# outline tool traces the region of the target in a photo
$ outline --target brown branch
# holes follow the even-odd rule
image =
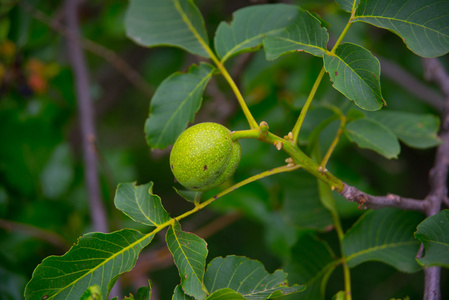
[[[73,36],[70,31],[57,20],[60,18],[53,19],[48,16],[25,1],[20,1],[20,5],[36,19],[45,24],[55,31],[64,36],[67,37],[71,36],[72,39],[77,39],[80,46],[94,54],[104,59],[117,69],[124,77],[147,97],[151,98],[153,94],[153,89],[140,74],[123,59],[113,51],[91,40],[77,36]]]
[[[422,200],[407,198],[397,195],[393,194],[389,194],[385,196],[376,196],[365,193],[352,186],[345,184],[344,188],[340,194],[348,200],[359,203],[359,208],[371,208],[376,209],[384,207],[394,207],[403,209],[408,210],[413,210],[420,211],[424,213],[426,210],[426,202]]]
[[[30,225],[3,219],[0,219],[0,228],[9,231],[21,232],[25,234],[41,240],[49,243],[55,246],[60,250],[64,252],[70,247],[70,244],[63,238],[59,235],[49,231]]]
[[[436,214],[441,210],[442,203],[448,203],[448,190],[447,183],[449,168],[449,76],[437,58],[432,58],[423,60],[426,78],[437,83],[445,99],[444,106],[442,110],[442,120],[440,136],[442,144],[437,148],[434,165],[429,174],[430,191],[426,199],[429,204],[428,208],[426,212],[427,218]],[[440,285],[441,267],[430,267],[425,269],[425,278],[424,299],[435,300],[441,299],[441,289]]]
[[[73,67],[76,92],[78,103],[79,122],[81,127],[85,178],[87,188],[89,195],[89,204],[92,224],[95,231],[104,232],[108,232],[108,228],[105,210],[101,196],[97,167],[97,160],[95,148],[96,135],[94,122],[92,102],[90,98],[89,90],[88,73],[83,51],[81,49],[79,41],[79,26],[77,16],[77,0],[65,0],[65,14],[67,25],[67,38],[68,56]]]

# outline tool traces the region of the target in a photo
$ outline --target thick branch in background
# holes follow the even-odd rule
[[[88,72],[83,52],[80,46],[79,39],[79,26],[77,16],[77,0],[65,0],[65,10],[68,35],[67,40],[68,56],[73,69],[78,105],[79,121],[81,129],[84,164],[85,180],[89,196],[89,201],[92,224],[95,231],[104,232],[108,232],[108,228],[105,210],[101,197],[97,166],[97,158],[95,145],[96,141],[96,136],[93,113],[92,103],[89,92]]]
[[[434,165],[429,174],[430,192],[426,198],[428,204],[426,216],[429,217],[437,213],[441,210],[441,205],[448,202],[448,192],[447,183],[449,167],[449,76],[437,58],[424,59],[423,62],[427,79],[436,82],[439,86],[441,91],[444,96],[444,103],[443,112],[441,118],[442,119],[440,137],[443,143],[437,148]],[[425,290],[424,299],[433,299],[437,300],[441,299],[440,285],[441,267],[430,267],[425,270]]]

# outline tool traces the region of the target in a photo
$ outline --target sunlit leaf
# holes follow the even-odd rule
[[[394,134],[386,127],[382,124],[372,119],[358,119],[346,125],[345,132],[346,136],[352,141],[356,143],[361,148],[370,149],[390,159],[392,158],[396,158],[400,152],[400,145],[395,134]]]
[[[208,253],[206,242],[202,239],[194,234],[181,231],[179,223],[175,221],[175,224],[168,229],[166,236],[167,246],[172,254],[180,275],[182,288],[187,295],[195,297],[197,299],[206,299],[207,292],[203,285],[203,280],[205,269],[207,253]]]
[[[205,276],[204,282],[208,290],[212,293],[224,288],[229,288],[243,295],[245,299],[265,299],[273,297],[278,297],[302,291],[306,288],[301,285],[294,285],[289,287],[286,280],[287,274],[280,270],[275,271],[273,274],[269,274],[264,267],[259,261],[249,259],[245,257],[233,256],[228,256],[224,258],[218,257],[214,259],[209,263]]]
[[[298,14],[293,23],[276,34],[266,37],[263,43],[267,59],[271,60],[275,59],[284,54],[296,51],[304,51],[316,56],[322,56],[325,52],[328,39],[328,34],[326,29],[321,26],[321,22],[307,11],[298,8]]]
[[[422,214],[411,211],[405,211],[392,208],[383,208],[383,209],[368,211],[360,218],[346,234],[343,240],[343,252],[347,259],[349,267],[353,267],[367,261],[379,261],[392,266],[401,271],[406,272],[414,272],[419,270],[420,268],[415,259],[420,243],[414,238],[413,233],[419,223],[423,218]]]
[[[371,111],[378,110],[386,104],[382,97],[380,83],[380,64],[376,57],[373,56],[370,51],[358,45],[350,43],[344,43],[338,47],[334,55],[328,54],[324,55],[324,66],[329,75],[335,89],[339,91],[358,106],[363,109]]]
[[[203,92],[215,69],[210,65],[202,63],[198,66],[194,65],[189,69],[187,73],[176,73],[170,76],[161,83],[155,93],[152,99],[150,109],[150,115],[145,124],[145,132],[148,144],[154,148],[164,148],[169,145],[173,144],[176,139],[185,129],[189,121],[192,122],[196,113],[199,109],[201,105]]]
[[[418,55],[426,57],[436,57],[446,54],[449,50],[449,16],[449,1],[443,0],[361,0],[352,22],[362,21],[392,31],[401,37],[409,49]]]
[[[426,266],[441,266],[449,268],[449,210],[443,210],[437,214],[426,219],[422,223],[418,225],[415,235],[423,244],[425,249],[425,256],[418,259],[418,262]]]
[[[256,5],[243,8],[236,11],[233,15],[233,19],[231,23],[221,22],[217,29],[214,42],[216,51],[221,60],[225,61],[232,56],[241,52],[255,50],[261,45],[265,36],[275,34],[285,27],[292,23],[299,11],[297,6],[281,4],[269,4],[265,5]]]
[[[141,250],[150,243],[155,235],[149,234],[145,235],[136,230],[130,229],[124,229],[111,233],[89,233],[80,238],[78,242],[67,253],[62,256],[51,256],[43,260],[41,264],[35,269],[32,278],[26,287],[25,296],[26,300],[40,300],[47,295],[47,299],[79,299],[90,286],[97,285],[101,287],[101,294],[106,297],[120,274],[131,270],[134,266]]]
[[[156,46],[167,45],[180,47],[194,54],[209,57],[206,47],[208,47],[208,40],[203,19],[200,12],[192,0],[130,0],[125,22],[127,35],[140,45],[147,46]]]
[[[380,111],[375,113],[369,114],[369,117],[388,127],[400,140],[410,147],[419,148],[430,148],[439,145],[441,142],[437,135],[439,127],[439,120],[436,116],[428,114],[419,114],[397,111]]]
[[[153,182],[149,182],[149,183],[137,186],[133,183],[122,183],[118,185],[114,201],[116,207],[132,219],[138,222],[151,226],[155,226],[160,225],[170,220],[170,217],[162,205],[160,197],[153,194]]]
[[[333,270],[337,267],[338,261],[330,248],[326,242],[320,240],[316,237],[309,234],[303,234],[298,240],[296,244],[291,251],[292,253],[291,258],[286,264],[285,271],[289,273],[288,278],[290,282],[303,283],[307,288],[303,293],[297,294],[295,299],[324,299],[325,293],[325,287],[328,279]]]

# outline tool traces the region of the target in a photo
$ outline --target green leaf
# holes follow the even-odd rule
[[[206,299],[207,292],[203,285],[203,280],[205,269],[207,253],[208,253],[206,242],[202,239],[194,234],[181,231],[179,223],[175,221],[174,225],[169,228],[166,235],[166,240],[168,248],[172,254],[180,275],[182,288],[186,294],[194,297],[197,299]]]
[[[292,224],[299,229],[308,229],[324,231],[333,223],[331,214],[323,205],[320,201],[317,180],[304,171],[297,171],[294,176],[289,176],[291,183],[286,186],[284,190],[284,204],[282,208],[282,212],[285,216],[288,223]],[[290,180],[287,177],[286,180]]]
[[[340,291],[332,297],[332,300],[345,300],[346,298],[346,292],[344,291]]]
[[[356,143],[361,148],[371,149],[389,159],[396,158],[400,152],[400,145],[395,135],[386,127],[377,121],[370,119],[359,119],[347,124],[345,128],[345,134],[351,141]]]
[[[392,208],[384,208],[382,209],[369,211],[362,216],[345,235],[342,245],[343,252],[347,259],[349,267],[354,267],[366,261],[379,261],[392,266],[401,271],[406,272],[413,272],[417,271],[421,268],[416,262],[415,257],[419,249],[420,243],[414,238],[413,233],[416,227],[423,218],[419,212],[405,211]]]
[[[266,37],[263,43],[267,60],[273,60],[284,54],[297,51],[304,51],[313,55],[321,57],[326,51],[326,47],[329,37],[326,29],[321,26],[321,22],[307,11],[298,8],[299,12],[293,23],[276,34],[272,35]]]
[[[206,300],[245,300],[246,298],[242,295],[235,291],[229,288],[225,288],[217,290],[208,297],[207,298]]]
[[[203,19],[200,12],[192,0],[130,0],[125,20],[125,24],[127,35],[137,43],[141,45],[150,47],[155,46],[167,45],[179,47],[194,54],[209,58],[208,47],[208,40]]]
[[[289,273],[288,278],[290,282],[302,283],[308,288],[302,293],[297,295],[295,299],[324,299],[327,280],[332,272],[338,264],[334,254],[327,243],[310,234],[303,234],[298,240],[296,244],[292,249],[291,259],[286,264],[285,270]]]
[[[336,1],[340,6],[341,8],[347,12],[352,12],[354,3],[355,1],[355,9],[359,3],[360,0],[336,0]]]
[[[423,244],[425,249],[425,256],[418,259],[419,263],[427,267],[432,266],[441,266],[449,268],[449,210],[446,209],[433,216],[426,219],[420,224],[418,226],[415,235]]]
[[[388,127],[400,140],[410,147],[419,148],[427,148],[434,147],[442,143],[441,142],[437,135],[439,127],[439,120],[436,116],[428,114],[418,114],[395,111],[380,111],[369,115],[369,117]]]
[[[173,295],[172,300],[194,300],[196,299],[185,294],[180,285],[177,285],[174,291]]]
[[[170,217],[162,205],[160,197],[153,194],[153,182],[149,182],[149,183],[137,186],[133,183],[121,183],[118,185],[114,201],[115,206],[133,220],[149,226],[158,226],[170,220]]]
[[[449,50],[449,16],[449,1],[444,0],[361,0],[352,22],[365,22],[375,26],[387,29],[393,32],[402,38],[407,47],[416,54],[425,57],[435,57],[445,55]]]
[[[294,285],[289,287],[286,282],[287,274],[279,269],[270,275],[259,261],[249,259],[245,257],[233,256],[228,256],[224,258],[218,257],[212,260],[208,266],[205,276],[204,282],[208,290],[212,293],[224,288],[229,288],[243,295],[245,299],[266,299],[274,297],[278,297],[302,291],[306,288],[301,285]]]
[[[362,109],[371,111],[379,109],[386,105],[381,93],[380,80],[380,64],[376,57],[373,56],[370,51],[358,45],[350,43],[344,43],[338,47],[334,55],[328,53],[323,56],[325,69],[329,73],[330,79],[333,83],[333,87],[344,95]]]
[[[221,22],[217,29],[214,42],[217,55],[221,58],[222,62],[239,53],[257,50],[266,36],[275,34],[285,27],[292,23],[299,11],[297,6],[282,4],[268,4],[264,5],[256,5],[243,8],[236,11],[233,15],[233,19],[231,23]]]
[[[189,69],[187,73],[175,73],[170,76],[161,83],[155,93],[151,101],[150,114],[145,123],[145,132],[148,144],[154,148],[164,148],[170,144],[173,144],[176,139],[185,129],[189,121],[192,122],[196,113],[199,109],[201,105],[203,92],[215,69],[210,65],[202,63],[198,66],[194,65]]]
[[[107,296],[119,275],[132,269],[134,266],[141,250],[150,243],[155,234],[143,234],[137,230],[129,229],[124,229],[111,233],[90,233],[83,236],[78,241],[67,253],[62,256],[51,256],[43,260],[41,264],[34,270],[33,277],[28,283],[25,290],[25,298],[28,300],[41,300],[45,295],[49,299],[79,299],[88,288],[96,284],[101,287],[101,294]]]

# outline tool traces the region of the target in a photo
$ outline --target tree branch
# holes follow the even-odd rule
[[[60,250],[64,253],[70,247],[70,243],[65,240],[64,238],[57,234],[31,225],[12,221],[3,219],[0,219],[0,228],[11,231],[20,232],[25,234],[47,242],[54,245]]]
[[[79,26],[77,16],[77,0],[65,0],[65,14],[67,26],[67,47],[69,59],[73,68],[78,105],[79,121],[81,128],[85,178],[87,188],[89,195],[89,204],[92,224],[95,231],[104,232],[108,232],[108,228],[105,210],[102,202],[99,181],[97,171],[97,160],[95,146],[96,136],[93,113],[92,103],[89,92],[88,73],[84,56],[79,43],[80,39]]]
[[[437,148],[434,165],[429,174],[430,191],[426,199],[429,204],[428,208],[426,212],[427,217],[434,215],[441,210],[441,205],[448,202],[448,190],[447,183],[449,168],[449,76],[437,58],[432,58],[423,60],[426,78],[437,83],[445,99],[444,106],[442,110],[442,120],[440,136],[442,144]],[[425,282],[424,299],[438,300],[441,299],[440,283],[441,271],[441,267],[430,267],[425,269]]]
[[[376,209],[384,207],[394,207],[403,209],[408,210],[413,210],[420,211],[424,213],[426,210],[426,202],[422,200],[407,198],[397,195],[393,194],[389,194],[385,196],[376,196],[365,193],[352,186],[345,184],[344,188],[340,194],[348,200],[356,202],[359,204],[359,208],[371,208]]]

